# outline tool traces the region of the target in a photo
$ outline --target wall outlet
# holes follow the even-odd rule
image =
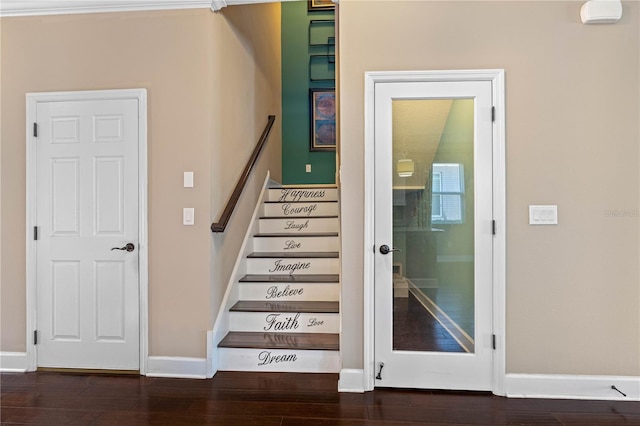
[[[558,223],[557,205],[529,205],[529,225],[557,225]]]
[[[305,169],[306,173],[311,173],[311,164],[306,164],[306,165]]]

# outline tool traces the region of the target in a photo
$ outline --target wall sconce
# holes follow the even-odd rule
[[[399,177],[410,177],[413,175],[414,171],[414,164],[413,160],[409,159],[400,159],[397,163],[397,172]]]

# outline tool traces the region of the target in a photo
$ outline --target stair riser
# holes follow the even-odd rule
[[[268,189],[267,201],[288,202],[301,202],[308,201],[312,202],[317,201],[337,201],[337,188],[280,188],[276,189]]]
[[[281,333],[293,332],[302,333],[338,333],[339,327],[339,317],[337,313],[329,314],[324,313],[268,312],[232,312],[230,314],[230,331],[274,332]]]
[[[286,372],[335,373],[340,372],[340,360],[338,351],[315,350],[262,349],[228,348],[218,348],[218,371],[243,371]]]
[[[293,259],[271,258],[249,258],[247,264],[247,274],[335,274],[339,273],[339,260],[336,258],[303,258]]]
[[[302,235],[306,233],[336,232],[339,229],[338,218],[285,218],[283,219],[260,219],[259,228],[261,233],[285,233],[293,235]]]
[[[307,237],[295,235],[288,237],[254,237],[254,252],[314,252],[339,251],[339,241],[338,237]]]
[[[288,301],[339,301],[339,284],[312,283],[296,284],[246,283],[239,283],[239,296],[240,300],[249,300]]]
[[[264,205],[264,215],[271,217],[303,217],[326,216],[338,216],[338,204],[335,202],[311,202],[293,203],[285,202],[283,203],[268,203]]]

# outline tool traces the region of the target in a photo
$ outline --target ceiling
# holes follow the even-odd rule
[[[393,188],[422,189],[427,182],[430,168],[437,151],[451,108],[453,100],[449,99],[414,99],[410,100],[393,100],[392,108],[393,156],[394,171],[393,176]],[[396,168],[398,159],[410,159],[414,161],[414,176],[404,178],[397,175]]]

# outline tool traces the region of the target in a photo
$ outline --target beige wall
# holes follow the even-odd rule
[[[25,93],[31,92],[136,88],[148,89],[149,219],[149,355],[205,357],[206,335],[217,312],[219,294],[229,268],[211,268],[211,257],[220,251],[237,251],[239,235],[216,240],[208,229],[212,221],[217,219],[241,169],[262,130],[268,114],[280,115],[279,36],[279,4],[252,7],[239,7],[220,13],[203,10],[92,14],[45,17],[5,18],[1,19],[2,59],[1,103],[3,107],[2,124],[2,255],[1,263],[2,351],[25,351]],[[279,177],[279,126],[272,138],[271,150],[262,157],[260,174],[270,165]],[[181,224],[181,207],[196,207],[195,226],[186,227]],[[195,189],[182,189],[183,171],[195,171]],[[253,187],[242,202],[252,204],[256,194]],[[264,49],[278,58],[265,57]],[[235,221],[244,226],[242,216]]]
[[[341,159],[342,167],[343,256],[342,295],[344,368],[363,368],[363,252],[363,233],[364,75],[366,71],[505,68],[506,74],[507,225],[506,350],[508,373],[640,375],[639,176],[639,51],[639,3],[623,1],[624,17],[616,25],[586,26],[579,22],[580,2],[513,2],[367,1],[341,0],[339,10]],[[535,227],[527,225],[528,204],[559,204],[559,226]],[[617,209],[629,211],[625,217],[613,217],[609,212]]]
[[[214,66],[214,117],[219,117],[212,126],[213,139],[220,141],[211,155],[211,166],[213,175],[212,198],[213,217],[217,220],[248,157],[240,153],[252,151],[267,122],[267,114],[277,114],[276,121],[265,149],[230,222],[224,234],[214,234],[211,262],[212,272],[212,321],[215,319],[239,250],[268,169],[273,180],[281,181],[281,96],[280,3],[229,7],[222,10],[226,24],[213,39],[221,41],[220,49],[227,49],[225,60],[217,60]],[[227,93],[224,102],[216,102],[219,93]],[[238,150],[239,145],[243,151]]]

